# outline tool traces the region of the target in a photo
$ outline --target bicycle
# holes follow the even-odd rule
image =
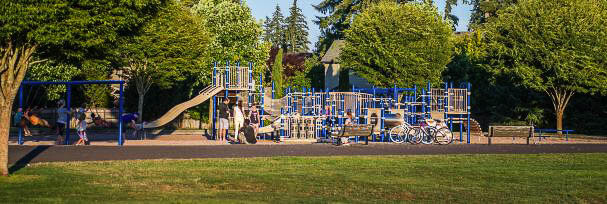
[[[410,142],[413,144],[418,144],[420,143],[425,144],[429,144],[436,143],[442,145],[446,145],[452,143],[453,139],[453,135],[449,129],[443,121],[427,119],[423,121],[417,126],[410,128],[407,134],[411,138]]]
[[[389,136],[390,136],[390,140],[395,143],[403,143],[409,140],[409,135],[407,134],[411,126],[409,123],[405,122],[403,122],[403,124],[396,126],[390,129]]]

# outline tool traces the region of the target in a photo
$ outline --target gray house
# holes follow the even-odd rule
[[[326,53],[321,60],[324,66],[325,76],[324,80],[325,88],[328,88],[330,90],[335,90],[340,85],[340,81],[344,82],[346,80],[340,80],[340,74],[341,68],[340,64],[339,59],[341,52],[345,45],[345,40],[335,40],[329,49]],[[348,78],[348,87],[354,86],[358,88],[370,88],[373,86],[365,79],[360,77],[350,70],[347,74]]]

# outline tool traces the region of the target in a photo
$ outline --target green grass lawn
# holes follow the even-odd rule
[[[233,159],[167,160],[55,163],[34,164],[19,170],[9,177],[0,178],[0,200],[4,203],[45,202],[74,202],[79,203],[95,201],[170,202],[192,202],[231,203],[254,202],[267,203],[376,203],[417,202],[497,203],[551,203],[564,202],[607,203],[607,154],[543,154],[539,155],[449,155],[427,156],[362,156],[340,157],[288,157]]]

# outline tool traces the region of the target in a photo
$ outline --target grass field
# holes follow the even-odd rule
[[[228,203],[256,202],[263,203],[379,203],[417,202],[500,203],[524,202],[529,203],[554,203],[559,202],[607,203],[607,154],[543,154],[539,155],[450,155],[428,156],[361,156],[339,157],[287,157],[236,159],[164,160],[94,162],[56,163],[33,164],[18,171],[8,178],[0,178],[0,199],[3,203],[44,202],[74,202],[78,203],[123,201],[142,202],[191,202]]]

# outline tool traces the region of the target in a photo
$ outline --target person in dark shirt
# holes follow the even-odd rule
[[[130,128],[134,130],[132,134],[132,137],[136,137],[137,131],[137,127],[136,123],[139,116],[139,114],[137,113],[125,113],[121,116],[122,118],[123,128],[123,132],[122,137],[123,135],[123,141],[126,141],[127,137],[126,136],[127,129]]]
[[[256,141],[255,131],[253,127],[251,126],[249,118],[244,120],[244,126],[238,130],[240,132],[238,140],[241,142],[239,143],[248,144],[256,144],[257,140]]]
[[[228,106],[229,100],[227,97],[223,99],[223,103],[219,104],[218,111],[220,112],[218,113],[219,119],[219,128],[218,140],[222,141],[226,140],[226,133],[229,128],[229,120],[228,122],[229,114],[229,108]]]

